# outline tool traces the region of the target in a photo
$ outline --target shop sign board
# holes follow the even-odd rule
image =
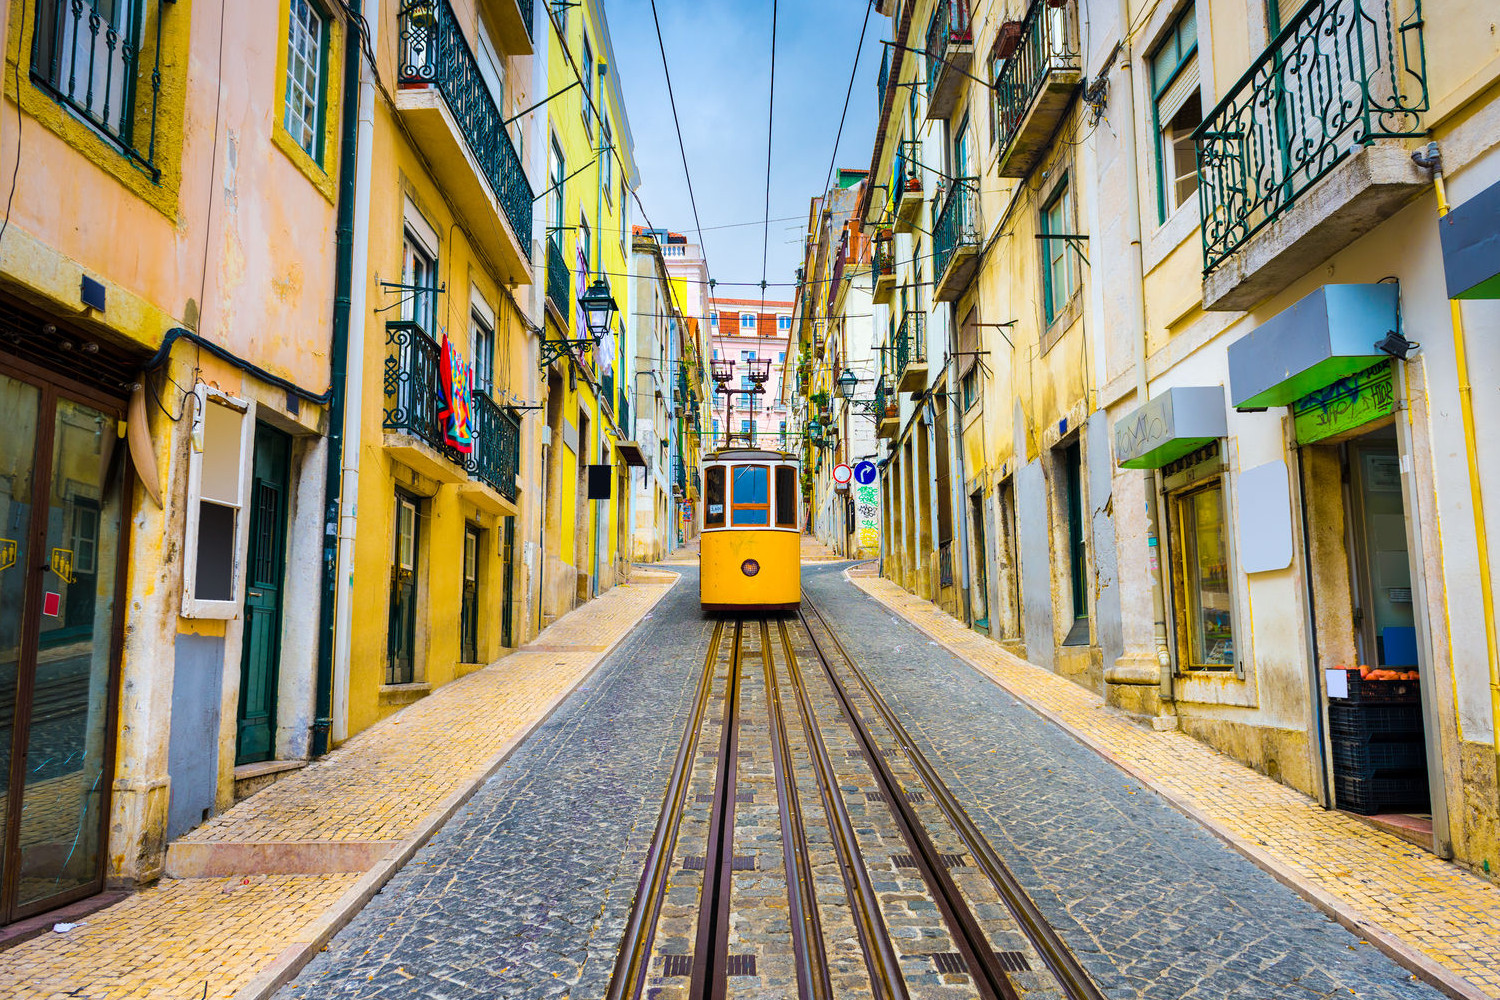
[[[1298,445],[1305,445],[1337,435],[1394,412],[1393,374],[1390,362],[1385,360],[1352,375],[1340,379],[1325,387],[1314,390],[1296,401],[1292,406],[1295,434]]]
[[[1161,468],[1227,434],[1223,386],[1187,386],[1171,388],[1159,393],[1139,408],[1121,417],[1114,425],[1116,463],[1122,468],[1143,469]]]

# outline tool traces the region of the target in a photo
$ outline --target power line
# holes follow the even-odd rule
[[[709,273],[707,249],[702,237],[703,231],[697,208],[677,109],[675,103],[675,97],[655,0],[651,0],[651,7],[668,94],[676,133],[697,234],[706,269]]]
[[[763,232],[763,260],[761,284],[763,303],[767,284],[771,181],[774,114],[774,96],[778,0],[773,0],[771,32],[769,86],[768,90],[768,115],[765,198],[765,222]]]
[[[856,49],[855,59],[851,72],[845,99],[825,181],[822,190],[826,194],[833,172],[850,101],[869,21],[870,14],[874,7],[874,0],[869,0]]]

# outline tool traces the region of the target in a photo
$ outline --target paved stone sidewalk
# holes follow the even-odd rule
[[[558,620],[530,643],[498,662],[434,691],[431,695],[358,735],[323,760],[288,776],[175,843],[168,865],[211,871],[236,862],[243,867],[216,877],[169,878],[87,918],[65,933],[47,933],[0,953],[0,996],[11,998],[245,998],[269,995],[359,909],[499,765],[503,757],[582,681],[672,587],[677,574],[637,570],[632,580]]]
[[[933,605],[885,579],[854,571],[851,582],[1001,686],[1172,802],[1285,884],[1420,975],[1456,996],[1500,998],[1500,888],[1400,839],[1339,812],[1326,810],[1300,793],[1254,771],[1181,732],[1152,732],[1107,709],[1099,696],[1011,654]]]

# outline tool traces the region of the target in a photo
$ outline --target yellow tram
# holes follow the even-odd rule
[[[704,611],[738,611],[795,610],[800,603],[800,505],[799,466],[796,457],[785,452],[746,448],[727,448],[708,453],[703,459],[704,489],[700,529],[700,601]]]

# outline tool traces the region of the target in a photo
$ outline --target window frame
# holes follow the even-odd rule
[[[586,30],[581,33],[581,72],[583,95],[580,102],[581,114],[587,135],[592,139],[594,135],[594,120],[593,110],[594,82],[593,78],[596,72],[595,56]]]
[[[769,465],[761,463],[745,463],[731,466],[732,473],[729,482],[729,523],[731,527],[762,528],[772,527],[772,478]],[[739,484],[739,475],[743,472],[758,471],[764,474],[765,503],[746,503],[738,500]],[[755,512],[764,512],[765,520],[760,522],[745,522],[740,520],[740,511]]]
[[[739,329],[742,333],[748,329],[753,333],[756,329],[757,320],[755,313],[741,311],[739,314],[740,319],[739,324]]]
[[[191,442],[203,442],[208,406],[219,406],[238,412],[241,421],[237,503],[209,497],[208,502],[235,510],[235,520],[231,574],[231,595],[227,600],[196,597],[199,567],[198,534],[201,526],[204,447],[190,444],[182,555],[183,562],[181,616],[186,618],[232,620],[240,616],[244,598],[244,584],[249,537],[249,493],[252,480],[256,404],[253,399],[231,396],[200,382],[190,394],[193,398]]]
[[[1176,658],[1179,671],[1231,672],[1243,679],[1250,637],[1245,633],[1239,615],[1239,600],[1228,466],[1223,459],[1222,443],[1215,443],[1163,469],[1164,532],[1169,544],[1166,581]],[[1201,612],[1201,585],[1198,605],[1190,600],[1187,525],[1183,507],[1185,502],[1211,491],[1217,492],[1220,533],[1231,657],[1228,663],[1199,663],[1194,654],[1191,626],[1195,607]]]
[[[772,492],[775,502],[774,528],[798,530],[800,514],[798,499],[797,467],[788,464],[774,465]],[[788,492],[790,499],[789,517],[783,516],[783,504],[782,487],[783,479],[790,479]],[[785,440],[787,423],[783,420],[781,424],[781,436]]]
[[[1078,284],[1074,278],[1070,253],[1071,246],[1068,240],[1044,239],[1039,241],[1042,254],[1041,266],[1043,281],[1043,305],[1045,325],[1049,326],[1067,311],[1067,307],[1078,292]],[[1038,227],[1042,235],[1048,236],[1071,232],[1070,218],[1072,213],[1070,178],[1066,173],[1055,186],[1039,210]],[[1053,244],[1060,244],[1062,248],[1060,257],[1067,286],[1066,294],[1062,299],[1057,299],[1053,269]],[[1059,210],[1059,229],[1053,229],[1052,217],[1055,208]]]
[[[303,122],[311,131],[312,148],[308,148],[293,132],[287,120],[291,112],[291,94],[293,67],[292,34],[299,24],[294,7],[300,0],[288,0],[287,35],[284,39],[286,62],[282,84],[282,112],[279,123],[293,144],[310,158],[320,169],[324,167],[327,149],[327,123],[329,107],[328,94],[332,29],[335,18],[316,0],[301,0],[313,18],[317,19],[321,30],[317,42],[317,75],[314,89],[309,95],[312,99],[315,120],[311,123]]]
[[[703,530],[715,530],[729,527],[729,512],[727,478],[727,467],[722,465],[712,465],[704,470],[703,519]],[[717,485],[719,509],[716,514],[713,509],[714,492]],[[716,434],[719,421],[714,420]]]
[[[1151,103],[1153,143],[1155,148],[1158,224],[1162,223],[1191,198],[1191,194],[1181,202],[1169,207],[1164,149],[1163,125],[1160,112],[1160,100],[1174,86],[1191,62],[1200,76],[1200,113],[1204,111],[1201,93],[1201,64],[1198,59],[1199,51],[1195,2],[1189,2],[1177,13],[1163,30],[1147,58],[1146,82]],[[1159,87],[1156,82],[1158,64],[1169,46],[1177,49],[1176,62]],[[1188,51],[1181,51],[1181,29],[1190,18],[1194,25],[1192,45]]]

